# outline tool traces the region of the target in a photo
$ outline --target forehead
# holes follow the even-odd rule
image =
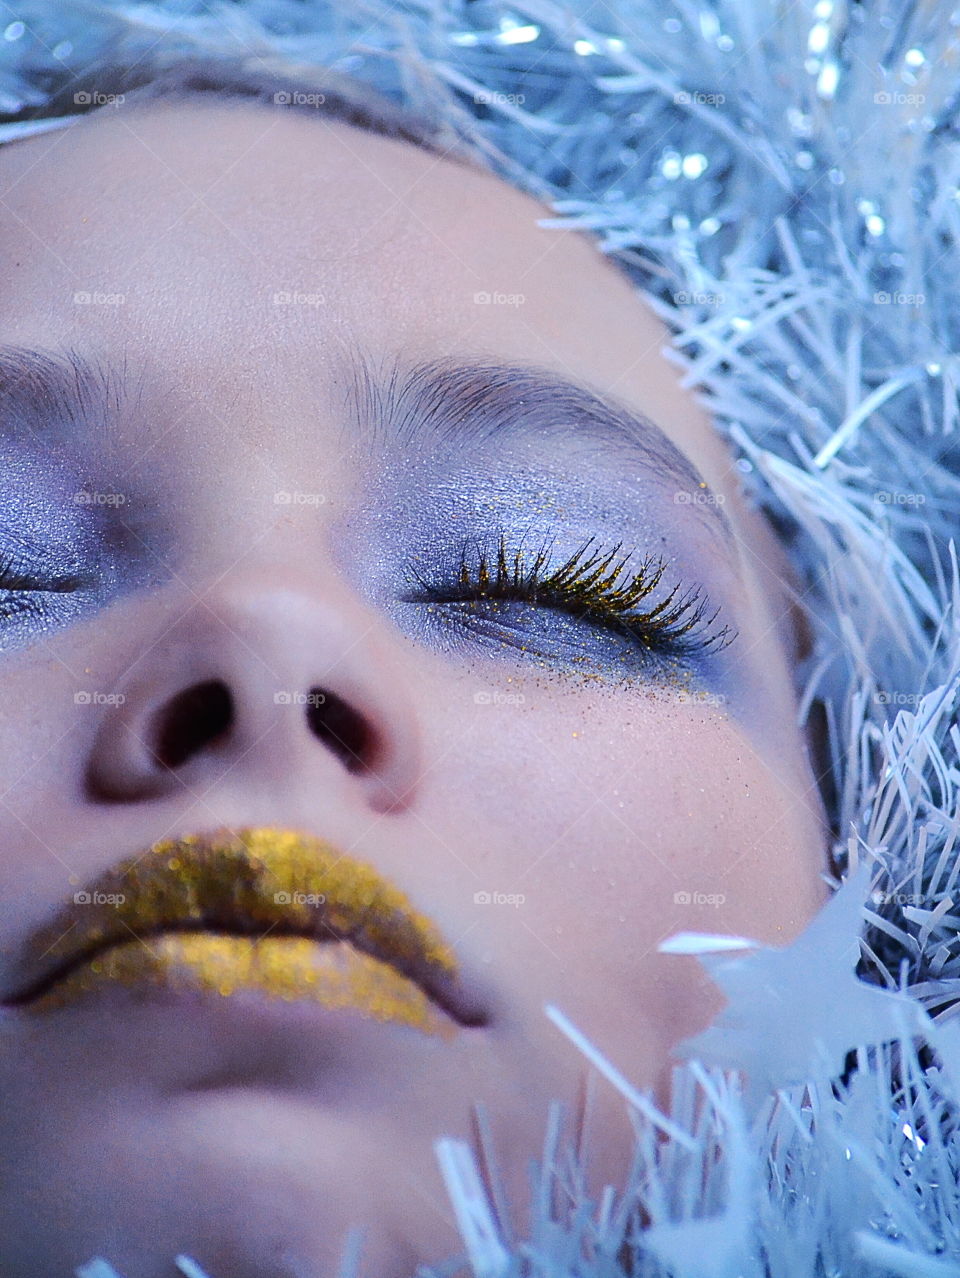
[[[412,281],[452,314],[462,311],[464,327],[482,320],[473,294],[533,288],[541,274],[536,261],[547,252],[557,261],[557,238],[535,224],[548,211],[496,178],[400,142],[278,108],[192,101],[99,111],[63,131],[0,148],[0,186],[10,207],[6,221],[10,247],[28,248],[34,270],[58,281],[68,271],[87,272],[133,287],[138,278],[146,288],[165,275],[184,296],[194,280],[197,295],[214,280],[217,294],[238,303],[263,284],[304,288],[310,282],[326,286],[341,313],[362,312],[372,299],[394,303],[402,293],[410,310]],[[176,253],[191,255],[191,270],[185,272]],[[509,320],[504,303],[497,326]]]
[[[0,267],[15,286],[0,318],[0,339],[27,345],[104,350],[174,367],[186,393],[209,391],[211,375],[226,365],[256,367],[258,378],[291,384],[308,374],[317,385],[343,365],[345,352],[357,348],[415,359],[478,355],[537,364],[630,401],[664,425],[712,483],[723,485],[728,461],[710,426],[660,354],[667,333],[628,283],[584,235],[537,226],[550,210],[494,176],[347,125],[250,104],[189,101],[103,109],[67,128],[0,148]],[[115,299],[86,304],[76,297]]]

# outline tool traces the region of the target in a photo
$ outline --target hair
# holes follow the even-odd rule
[[[126,107],[158,101],[178,103],[206,99],[223,102],[249,102],[275,109],[299,112],[406,142],[444,158],[468,165],[473,163],[447,120],[431,119],[393,101],[364,82],[327,68],[303,66],[276,72],[262,64],[254,68],[247,57],[184,56],[164,66],[113,64],[85,70],[52,91],[42,110],[29,112],[29,118],[85,114],[104,109],[121,94]]]

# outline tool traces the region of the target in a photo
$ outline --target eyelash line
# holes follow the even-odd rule
[[[466,547],[461,551],[456,587],[436,587],[412,569],[426,600],[435,603],[464,603],[479,599],[526,602],[553,607],[581,619],[587,618],[614,630],[623,630],[648,649],[682,651],[711,649],[717,653],[737,636],[728,624],[710,633],[720,607],[704,620],[707,604],[698,587],[682,591],[680,582],[658,603],[639,613],[634,607],[655,591],[667,567],[662,557],[645,556],[637,572],[625,572],[631,553],[622,554],[622,541],[606,551],[592,548],[596,539],[591,537],[556,569],[551,568],[549,551],[543,547],[528,564],[521,547],[509,553],[505,534],[500,534],[494,567],[487,552],[478,545],[476,568],[471,567]],[[0,591],[18,592],[22,598],[0,600],[0,616],[40,611],[39,601],[29,597],[40,593],[71,593],[84,584],[78,576],[45,580],[24,573],[9,556],[0,555]]]
[[[84,580],[79,575],[57,578],[43,579],[34,573],[24,572],[16,563],[12,557],[0,554],[0,590],[18,591],[26,593],[71,593],[83,586]]]
[[[586,616],[612,629],[623,629],[648,648],[703,649],[722,650],[737,636],[728,624],[708,634],[720,611],[719,607],[705,620],[707,602],[698,587],[682,590],[679,581],[663,600],[642,612],[635,611],[636,605],[655,591],[667,568],[663,558],[646,555],[636,573],[625,572],[631,553],[621,554],[623,543],[619,542],[609,550],[591,549],[596,539],[591,537],[556,569],[551,569],[548,549],[541,549],[528,564],[521,548],[509,553],[505,534],[500,535],[494,566],[488,553],[478,546],[476,568],[469,563],[466,547],[461,553],[456,588],[438,588],[414,573],[430,602],[467,602],[473,599],[516,600],[553,606],[578,617]]]

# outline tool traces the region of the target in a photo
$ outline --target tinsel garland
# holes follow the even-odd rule
[[[613,4],[415,0],[251,0],[245,3],[13,0],[0,41],[0,139],[70,123],[48,118],[51,95],[100,63],[163,66],[186,54],[246,56],[254,69],[332,67],[359,78],[446,125],[493,170],[554,206],[547,225],[588,229],[631,276],[674,334],[668,350],[730,441],[746,488],[777,524],[799,573],[815,643],[803,672],[804,711],[821,706],[828,732],[835,861],[846,881],[804,935],[783,951],[722,938],[679,936],[664,946],[701,958],[731,1000],[709,1030],[682,1045],[671,1115],[661,1115],[553,1008],[545,1012],[623,1096],[638,1136],[635,1175],[594,1204],[584,1198],[574,1161],[559,1159],[559,1113],[547,1131],[536,1207],[525,1238],[508,1235],[469,1146],[440,1139],[436,1148],[475,1278],[540,1273],[557,1278],[613,1278],[623,1272],[625,1239],[636,1278],[808,1278],[825,1275],[928,1277],[960,1274],[960,1025],[949,1013],[960,992],[957,788],[960,783],[960,578],[953,541],[960,519],[959,353],[960,298],[960,10],[934,0],[617,0]],[[562,1216],[554,1216],[547,1184],[556,1175],[567,1185]],[[104,1258],[77,1270],[81,1278],[115,1278]],[[179,1273],[200,1278],[195,1261],[177,1257]],[[790,1007],[789,1053],[778,1029]],[[639,1203],[650,1227],[635,1227]]]

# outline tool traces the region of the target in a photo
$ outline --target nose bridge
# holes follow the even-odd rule
[[[127,802],[164,797],[189,784],[211,784],[228,771],[261,787],[294,788],[326,778],[379,812],[395,811],[408,805],[420,768],[420,734],[414,698],[408,690],[386,625],[341,582],[296,581],[265,567],[234,574],[194,604],[167,632],[145,637],[143,653],[116,684],[121,694],[119,708],[102,717],[86,769],[88,794],[94,801]]]

